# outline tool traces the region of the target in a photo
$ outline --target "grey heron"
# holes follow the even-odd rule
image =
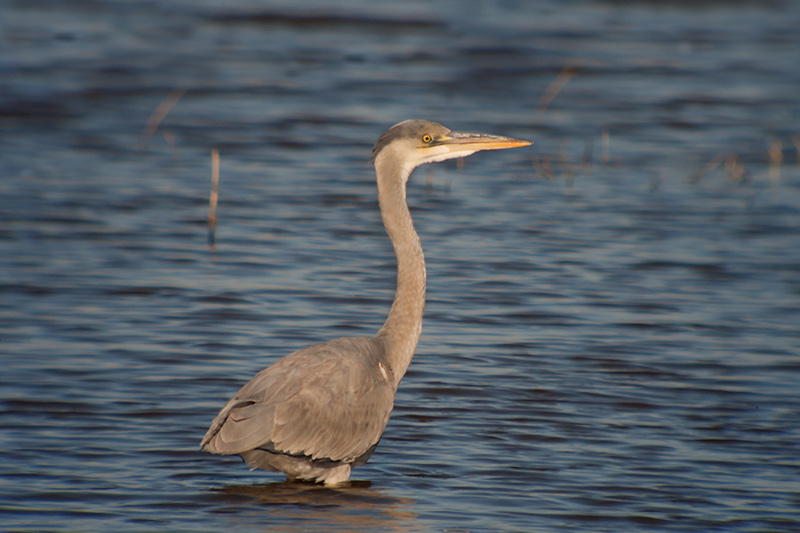
[[[423,164],[467,156],[478,151],[528,146],[530,142],[501,136],[453,132],[439,124],[423,120],[408,120],[395,125],[380,136],[373,148],[371,161],[376,171],[379,206],[385,228],[393,245],[397,262],[396,293],[386,321],[374,337],[333,339],[289,354],[259,373],[239,390],[214,419],[200,446],[213,454],[238,455],[251,467],[286,473],[287,480],[307,480],[336,486],[348,482],[352,468],[364,464],[376,448],[389,419],[398,386],[410,363],[419,339],[425,302],[426,273],[422,249],[406,202],[406,185],[413,169]]]

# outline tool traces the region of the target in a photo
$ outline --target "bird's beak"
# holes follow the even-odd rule
[[[532,142],[507,137],[484,134],[451,132],[444,138],[438,144],[447,148],[453,155],[457,154],[465,156],[478,151],[504,149],[527,146]]]

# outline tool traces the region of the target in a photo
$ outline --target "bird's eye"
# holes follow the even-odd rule
[[[432,140],[433,140],[431,136],[427,134],[426,134],[422,136],[422,142],[427,144],[428,143],[432,142]]]

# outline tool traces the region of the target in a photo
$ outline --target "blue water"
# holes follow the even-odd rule
[[[0,524],[4,531],[697,531],[772,532],[800,530],[800,238],[800,11],[794,2],[363,2],[312,3],[268,2],[42,2],[0,2]],[[352,486],[340,489],[283,483],[281,475],[250,471],[237,459],[200,453],[199,441],[222,404],[254,373],[292,350],[332,337],[372,335],[382,323],[393,294],[394,259],[379,218],[369,152],[376,137],[395,122],[416,116],[452,127],[534,140],[531,146],[418,169],[408,195],[428,263],[428,300],[423,334],[383,440],[370,462],[354,471]],[[221,178],[216,249],[207,246],[206,220],[213,148],[221,154]]]

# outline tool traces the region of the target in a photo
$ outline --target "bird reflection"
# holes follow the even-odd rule
[[[283,531],[335,531],[340,532],[374,530],[379,531],[409,531],[418,529],[413,525],[417,515],[409,510],[416,502],[409,499],[389,496],[372,487],[370,481],[350,481],[346,484],[335,487],[327,487],[311,482],[284,482],[265,484],[226,486],[215,491],[225,496],[223,505],[239,505],[245,500],[269,507],[270,529],[276,527]]]

